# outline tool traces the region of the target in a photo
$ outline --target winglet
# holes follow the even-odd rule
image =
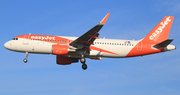
[[[105,24],[110,14],[110,11],[101,21],[99,24]]]

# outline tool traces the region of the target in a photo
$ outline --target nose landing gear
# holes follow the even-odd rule
[[[25,64],[26,62],[27,64],[28,59],[27,61],[28,56],[28,52],[24,53],[26,54],[25,57],[27,57],[23,60]]]

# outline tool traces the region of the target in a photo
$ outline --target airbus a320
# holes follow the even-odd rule
[[[48,35],[33,35],[35,34],[20,35],[15,37],[11,40],[5,43],[4,46],[7,49],[13,51],[25,53],[25,56],[24,63],[27,63],[28,54],[30,53],[43,54],[51,54],[56,55],[56,60],[57,64],[62,65],[68,65],[72,63],[75,63],[80,61],[82,64],[82,69],[85,70],[87,69],[86,60],[86,58],[94,59],[98,60],[102,60],[103,57],[110,58],[121,58],[130,57],[141,56],[150,54],[159,53],[176,49],[175,45],[170,45],[170,43],[174,40],[172,39],[168,39],[168,37],[170,30],[174,17],[172,16],[166,16],[147,34],[143,39],[137,40],[129,40],[107,39],[102,39],[98,37],[100,29],[103,27],[107,20],[110,14],[109,12],[100,22],[100,23],[95,26],[91,29],[79,37],[58,36]]]

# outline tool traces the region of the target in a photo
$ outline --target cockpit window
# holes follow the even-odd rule
[[[18,40],[18,38],[13,38],[13,40]]]

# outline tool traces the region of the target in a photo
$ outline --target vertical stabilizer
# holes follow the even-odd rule
[[[143,42],[154,43],[159,43],[163,41],[167,40],[170,30],[174,17],[175,16],[165,16],[152,30],[143,40]]]

